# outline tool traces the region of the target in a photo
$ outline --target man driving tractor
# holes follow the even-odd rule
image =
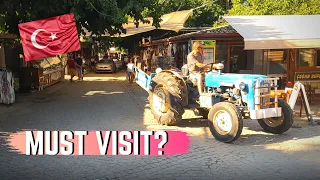
[[[200,41],[196,41],[195,43],[194,41],[192,48],[192,52],[188,54],[187,59],[188,68],[189,72],[195,75],[197,80],[197,85],[199,93],[199,94],[203,94],[204,92],[204,86],[203,82],[204,80],[204,72],[200,69],[206,69],[211,68],[211,64],[206,65],[205,63],[204,65],[203,46]],[[214,69],[214,64],[213,67]]]

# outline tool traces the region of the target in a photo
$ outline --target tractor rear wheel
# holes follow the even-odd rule
[[[210,109],[209,116],[209,127],[212,134],[217,140],[227,143],[229,143],[239,138],[242,132],[243,126],[243,121],[241,113],[239,111],[235,105],[227,102],[221,102],[216,104]]]
[[[175,125],[181,121],[184,112],[183,103],[183,88],[182,90],[180,79],[167,72],[161,72],[152,79],[154,86],[149,93],[149,99],[150,107],[155,119],[157,120],[159,124],[164,125]]]
[[[283,100],[282,99],[278,99],[278,104],[280,108],[281,106],[282,112],[282,116],[280,117],[274,118],[270,118],[258,120],[258,122],[263,129],[267,132],[275,134],[281,134],[287,131],[292,127],[293,123],[293,111],[289,105]],[[274,101],[273,99],[270,101]]]

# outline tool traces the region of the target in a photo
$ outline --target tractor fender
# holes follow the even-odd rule
[[[181,75],[174,71],[166,70],[162,70],[158,73],[165,72],[166,72],[170,73],[175,76],[179,78],[183,83],[185,87],[187,86],[185,81],[184,80],[181,76]]]
[[[175,77],[179,78],[181,81],[179,82],[183,83],[181,85],[183,89],[182,88],[183,94],[182,92],[183,96],[183,100],[182,104],[184,108],[185,107],[188,105],[188,92],[187,85],[185,81],[182,77],[181,75],[176,72],[168,70],[162,70],[156,74],[159,74],[163,72],[165,73],[169,73]]]

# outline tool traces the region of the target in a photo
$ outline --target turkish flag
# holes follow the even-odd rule
[[[73,14],[65,14],[67,15],[58,16],[46,19],[40,20],[24,23],[18,25],[22,42],[25,59],[26,61],[39,59],[69,52],[76,51],[80,50],[80,44],[76,27],[75,19]]]

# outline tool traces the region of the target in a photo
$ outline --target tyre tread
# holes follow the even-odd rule
[[[182,118],[182,114],[184,113],[183,102],[183,97],[181,89],[181,83],[179,78],[175,77],[170,73],[166,72],[163,72],[158,74],[151,80],[158,84],[164,85],[171,95],[170,96],[171,106],[170,110],[172,113],[171,112],[171,117],[168,117],[164,119],[156,118],[160,124],[165,125],[174,125],[178,123]],[[149,101],[151,105],[152,102],[152,92],[150,92],[149,97]]]
[[[289,121],[288,121],[285,119],[284,120],[284,125],[280,125],[280,127],[271,127],[266,124],[263,119],[259,120],[258,121],[258,122],[263,129],[267,132],[275,134],[281,134],[287,131],[292,127],[294,120],[293,110],[291,108],[284,100],[280,99],[278,99],[278,104],[282,106],[282,112],[284,112],[283,109],[284,108],[289,111],[288,117],[285,117],[283,118],[289,118]]]

